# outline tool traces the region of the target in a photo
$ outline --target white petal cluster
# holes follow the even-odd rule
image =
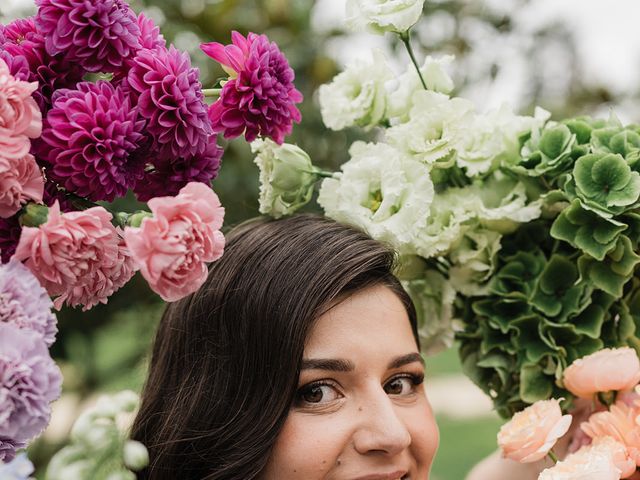
[[[360,227],[378,240],[388,242],[401,252],[412,253],[416,240],[415,235],[426,222],[434,195],[434,188],[427,169],[423,164],[405,156],[392,146],[382,143],[371,143],[355,142],[350,149],[351,160],[342,165],[342,174],[337,178],[328,178],[323,181],[320,191],[318,201],[327,216],[339,221]]]
[[[387,106],[387,100],[386,83],[393,79],[393,73],[388,65],[383,53],[379,50],[374,50],[372,60],[364,60],[360,59],[351,64],[328,84],[323,85],[319,88],[318,97],[323,121],[327,127],[333,130],[339,130],[355,125],[368,129],[378,125],[385,117]]]
[[[348,27],[355,31],[360,31],[367,30],[374,33],[395,32],[405,32],[418,21],[422,13],[424,0],[347,0],[346,7],[346,22]]]

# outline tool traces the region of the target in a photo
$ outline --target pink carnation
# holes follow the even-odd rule
[[[21,159],[29,153],[30,145],[28,138],[35,138],[40,135],[42,127],[42,116],[37,104],[31,95],[38,87],[36,82],[31,83],[18,80],[12,76],[6,63],[0,58],[0,151],[5,158]]]
[[[222,256],[224,247],[224,238],[220,230],[223,222],[224,210],[217,196],[208,186],[201,183],[192,182],[182,188],[176,197],[159,197],[151,199],[148,204],[153,214],[152,218],[144,218],[139,228],[126,227],[124,236],[126,244],[140,268],[141,273],[154,291],[167,301],[176,301],[197,290],[205,281],[208,273],[207,264]]]
[[[71,306],[83,305],[83,310],[87,310],[99,303],[106,303],[108,297],[125,284],[135,272],[133,261],[124,247],[121,235],[110,222],[113,216],[102,207],[93,207],[86,210],[61,214],[57,200],[49,210],[47,222],[37,227],[24,227],[14,258],[24,262],[52,297],[57,297],[53,303],[58,310],[65,303]]]
[[[44,180],[40,170],[33,156],[29,154],[15,159],[10,157],[5,159],[0,153],[0,217],[7,218],[13,215],[19,211],[23,203],[30,200],[37,202],[42,202],[44,186]]]

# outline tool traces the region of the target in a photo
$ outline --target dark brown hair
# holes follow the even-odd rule
[[[207,281],[196,293],[167,307],[159,326],[141,406],[133,427],[132,437],[148,446],[151,466],[139,474],[139,479],[162,480],[166,479],[253,480],[263,470],[295,396],[305,341],[316,319],[341,297],[376,284],[384,284],[395,292],[406,307],[417,342],[415,309],[393,273],[395,252],[356,229],[317,216],[297,215],[279,220],[254,220],[238,226],[228,235],[224,257],[212,265]]]

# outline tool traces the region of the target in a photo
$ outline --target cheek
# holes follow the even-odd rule
[[[411,453],[423,475],[430,470],[434,458],[439,444],[439,431],[429,403],[426,399],[414,408],[406,412],[405,422],[412,438],[411,448]]]
[[[320,480],[326,477],[338,464],[338,460],[345,452],[349,444],[349,428],[339,415],[308,415],[292,412],[287,419],[274,447],[262,480]]]

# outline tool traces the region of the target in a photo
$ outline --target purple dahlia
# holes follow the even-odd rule
[[[142,13],[140,13],[137,18],[137,23],[141,32],[139,40],[141,44],[141,48],[148,49],[161,49],[166,48],[166,42],[158,27],[151,18],[147,17]]]
[[[138,199],[145,202],[157,196],[176,196],[180,190],[190,182],[208,183],[218,175],[223,149],[216,144],[216,137],[212,136],[204,152],[180,158],[176,158],[169,154],[164,155],[147,151],[144,155],[152,166],[150,170],[146,171],[144,179],[137,184],[135,192]]]
[[[18,219],[19,215],[17,214],[12,217],[6,218],[0,218],[0,259],[2,263],[7,263],[14,254],[20,238],[21,230],[21,226]]]
[[[66,60],[78,63],[89,72],[113,72],[121,68],[127,58],[132,57],[140,47],[140,31],[135,14],[124,0],[36,0],[38,11],[35,21],[39,32],[45,37],[47,52],[51,55],[63,54]]]
[[[11,324],[0,323],[0,445],[0,451],[4,452],[5,458],[12,458],[16,445],[23,445],[42,432],[49,422],[51,410],[49,404],[59,396],[62,378],[59,370],[50,356],[46,345],[40,335],[33,331],[20,329]]]
[[[45,48],[45,40],[42,34],[37,31],[33,18],[16,20],[5,27],[6,42],[0,48],[4,53],[14,57],[13,62],[7,62],[14,77],[17,73],[22,80],[38,82],[38,90],[34,92],[34,96],[41,110],[45,113],[50,108],[52,95],[58,89],[74,87],[82,78],[85,72],[78,64],[65,60],[61,54],[53,56],[49,55]],[[24,61],[26,59],[26,71]]]
[[[295,105],[303,100],[302,94],[293,86],[294,72],[275,43],[270,43],[266,36],[249,33],[247,38],[234,31],[232,35],[232,45],[226,46],[216,42],[202,44],[201,49],[209,56],[220,63],[226,71],[234,72],[231,79],[224,84],[219,98],[210,108],[208,113],[215,132],[224,132],[224,138],[233,138],[243,134],[249,143],[259,136],[270,137],[280,145],[292,130],[293,122],[301,121],[301,114]]]
[[[146,131],[152,136],[155,149],[171,152],[174,156],[196,155],[206,150],[212,130],[207,114],[207,109],[201,89],[198,70],[191,67],[189,56],[171,46],[168,50],[160,48],[154,50],[144,49],[140,50],[134,60],[126,81],[127,88],[136,99],[141,116],[147,120]]]
[[[52,313],[53,303],[48,294],[28,268],[20,262],[14,260],[4,265],[0,265],[0,324],[5,323],[11,324],[21,329],[29,329],[39,334],[44,340],[47,346],[51,346],[54,342],[57,331],[56,316]]]
[[[47,175],[68,191],[95,201],[102,200],[111,201],[116,197],[123,196],[142,177],[144,165],[136,161],[132,155],[143,138],[144,121],[138,117],[138,109],[132,106],[130,100],[121,89],[104,80],[96,83],[80,82],[74,90],[66,89],[57,91],[53,98],[53,105],[45,120],[42,136],[42,144],[37,153],[48,166]]]

